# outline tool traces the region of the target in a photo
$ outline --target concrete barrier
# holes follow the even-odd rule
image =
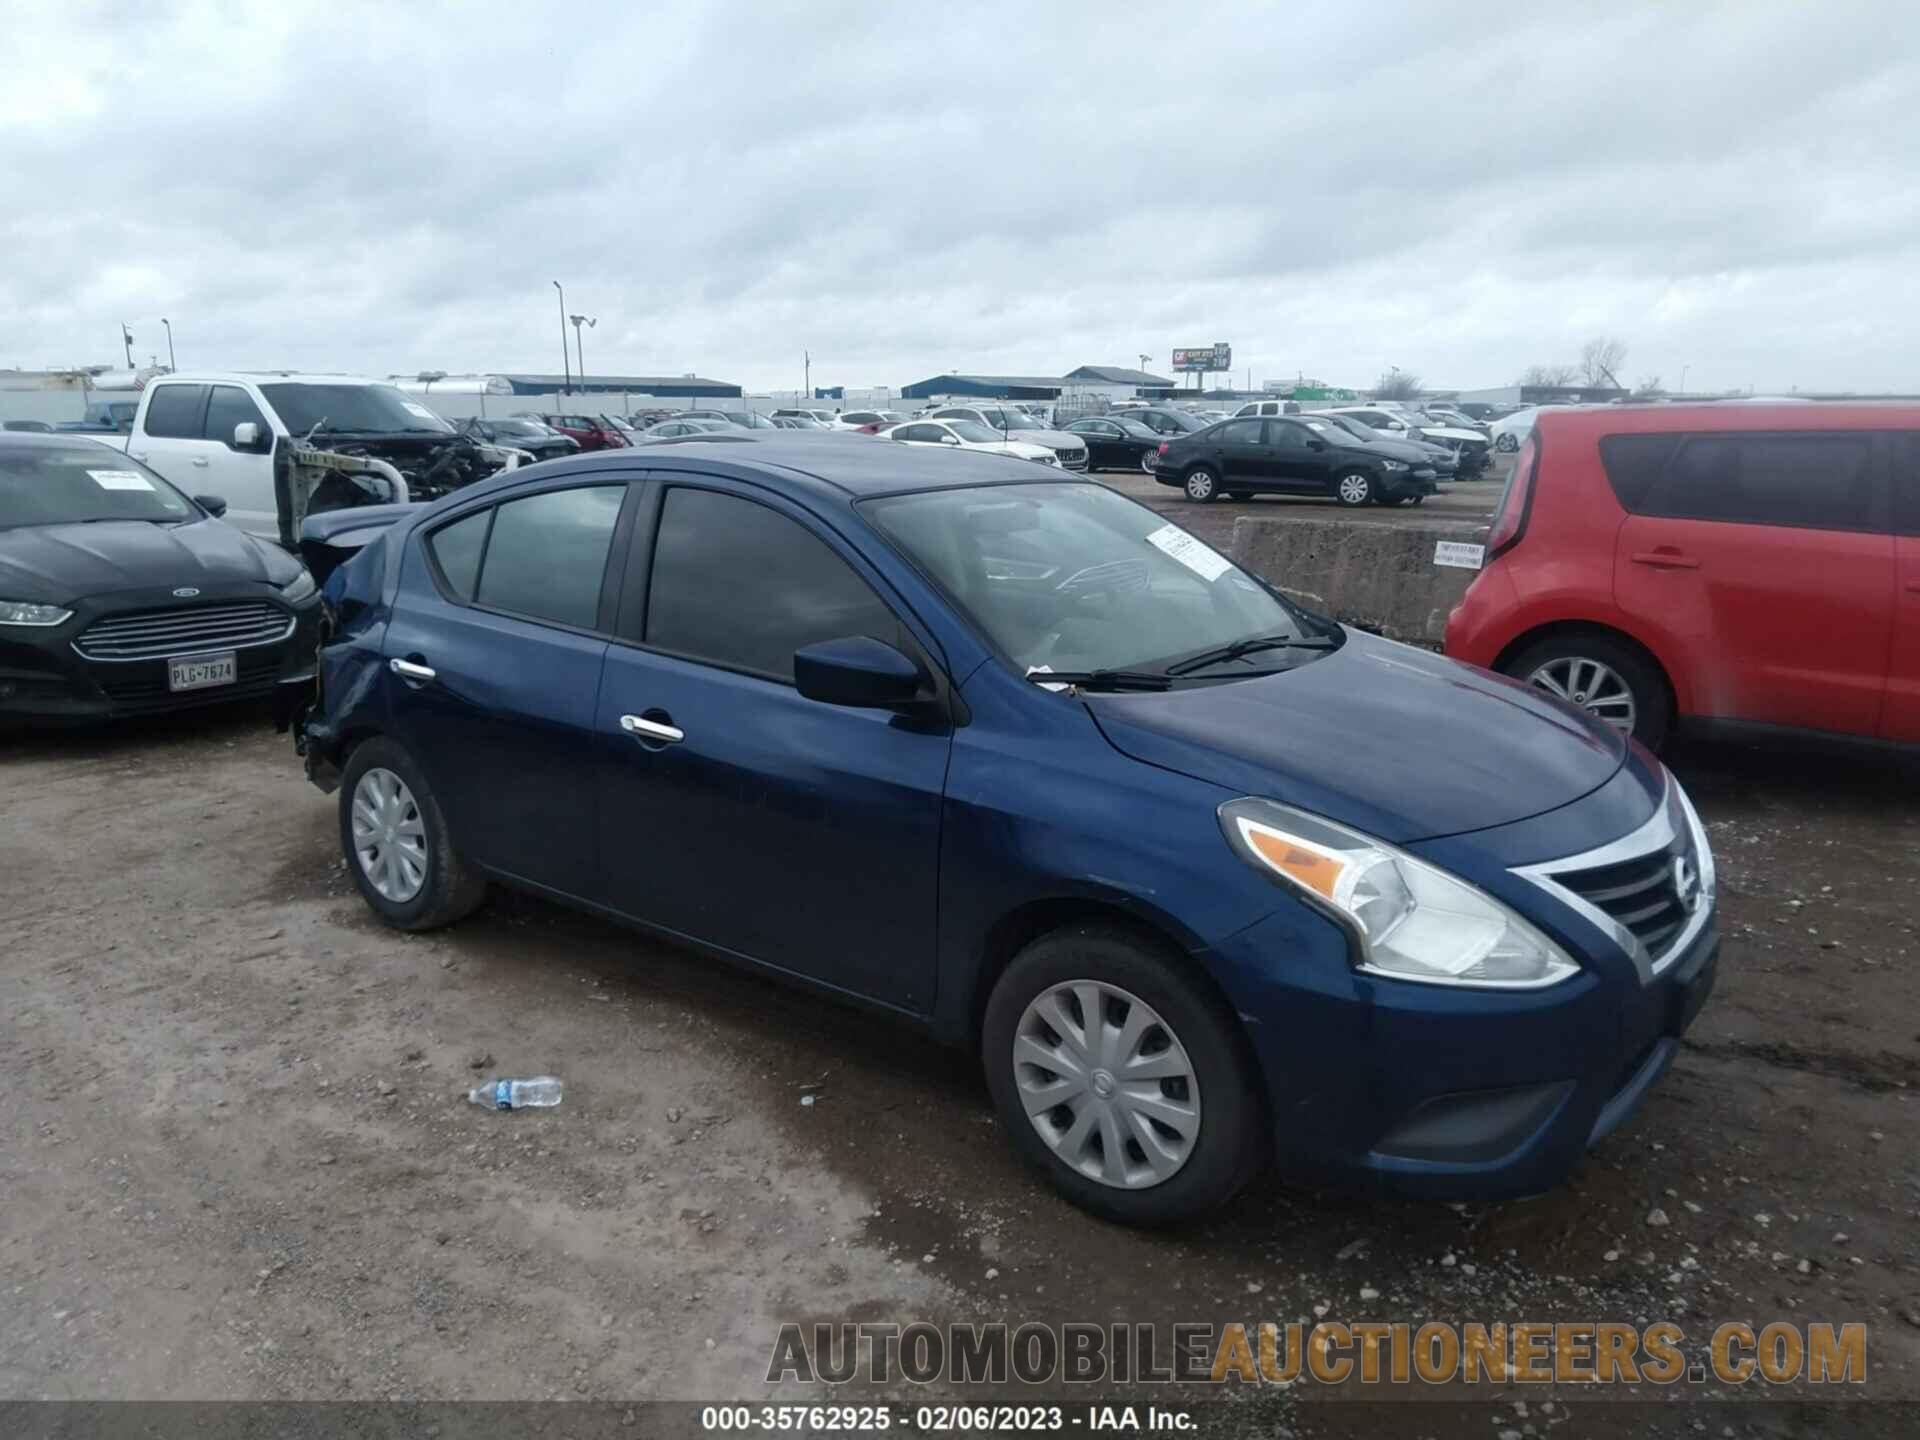
[[[1399,523],[1352,518],[1297,518],[1240,515],[1234,522],[1230,557],[1302,603],[1347,623],[1398,640],[1438,648],[1443,638],[1447,615],[1475,577],[1488,526],[1478,522],[1446,521]]]

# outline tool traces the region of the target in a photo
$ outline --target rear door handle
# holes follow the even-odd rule
[[[436,671],[430,667],[395,657],[389,660],[389,669],[395,674],[409,681],[422,682],[432,681],[437,678]]]
[[[1634,552],[1630,558],[1635,563],[1657,568],[1682,569],[1697,569],[1701,565],[1697,559],[1676,552],[1664,551]]]
[[[129,452],[131,458],[144,463],[147,459],[147,452]]]
[[[621,728],[628,734],[669,743],[677,743],[684,739],[684,731],[672,725],[634,715],[621,715],[620,720]]]
[[[196,456],[192,458],[192,464],[198,467],[207,467],[210,461],[205,457]]]

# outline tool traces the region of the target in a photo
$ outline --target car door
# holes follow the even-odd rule
[[[1266,421],[1270,475],[1275,487],[1298,492],[1317,493],[1327,491],[1330,473],[1329,448],[1326,442],[1302,424],[1292,420],[1276,419]]]
[[[636,501],[623,477],[609,474],[594,480],[516,492],[496,504],[463,511],[408,545],[401,576],[402,602],[395,605],[384,642],[391,709],[399,737],[428,775],[464,854],[487,869],[570,896],[591,897],[597,872],[595,817],[599,782],[596,707],[607,640],[616,612],[626,533]]]
[[[1618,605],[1683,674],[1695,715],[1862,735],[1876,734],[1886,687],[1894,605],[1894,538],[1887,524],[1877,438],[1866,432],[1606,436],[1600,443],[1603,467],[1629,514],[1617,531],[1613,578]]]
[[[1227,488],[1265,488],[1271,477],[1267,472],[1268,457],[1263,434],[1263,422],[1255,417],[1227,422],[1211,434],[1209,447]]]
[[[204,436],[204,418],[210,386],[190,382],[153,382],[137,427],[128,438],[128,453],[189,494],[205,491],[204,481],[211,466],[211,450]]]
[[[1920,744],[1920,431],[1904,431],[1890,436],[1897,587],[1888,681],[1881,732],[1885,739]]]
[[[1120,427],[1112,422],[1099,420],[1089,420],[1072,427],[1088,447],[1090,468],[1124,466],[1132,463],[1130,448],[1122,440]]]
[[[874,575],[828,527],[781,500],[731,482],[677,477],[659,484],[651,524],[639,527],[626,588],[645,602],[622,607],[619,639],[609,651],[596,724],[602,738],[601,837],[606,904],[633,917],[745,957],[916,1012],[928,1009],[933,996],[938,849],[950,726],[884,711],[845,708],[803,698],[792,683],[792,653],[808,644],[866,634],[928,659],[928,643],[902,622]]]
[[[280,530],[273,470],[274,430],[244,387],[217,383],[211,386],[203,426],[203,437],[208,443],[202,490],[228,501],[227,522],[257,536],[277,540]],[[253,423],[260,438],[254,445],[242,446],[234,440],[237,425]]]

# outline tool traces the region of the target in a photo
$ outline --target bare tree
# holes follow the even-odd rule
[[[1583,348],[1580,364],[1581,377],[1586,385],[1625,388],[1616,377],[1623,364],[1628,347],[1616,338],[1602,336],[1589,340]]]
[[[1550,365],[1536,364],[1528,367],[1521,375],[1516,383],[1522,386],[1534,386],[1555,387],[1571,385],[1579,374],[1574,366],[1561,364]]]
[[[1375,399],[1400,400],[1410,400],[1418,397],[1422,389],[1421,379],[1416,375],[1395,368],[1379,377],[1373,392]]]
[[[1659,398],[1667,393],[1660,376],[1652,375],[1641,379],[1633,389],[1633,396],[1637,398]]]

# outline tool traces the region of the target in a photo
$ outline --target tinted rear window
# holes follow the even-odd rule
[[[463,518],[434,532],[429,541],[430,550],[449,588],[462,600],[471,600],[492,510],[488,509]]]
[[[1629,434],[1603,437],[1599,443],[1601,458],[1608,479],[1621,505],[1630,512],[1641,511],[1654,484],[1679,446],[1682,437],[1674,434]]]
[[[1920,432],[1903,432],[1892,437],[1895,526],[1900,533],[1920,536]]]
[[[1646,501],[1645,513],[1681,518],[1820,529],[1867,530],[1874,528],[1871,470],[1872,437],[1865,434],[1697,435],[1685,438]]]
[[[548,492],[499,505],[480,572],[477,597],[479,604],[587,630],[596,627],[602,582],[617,517],[625,495],[624,486],[598,486]]]

